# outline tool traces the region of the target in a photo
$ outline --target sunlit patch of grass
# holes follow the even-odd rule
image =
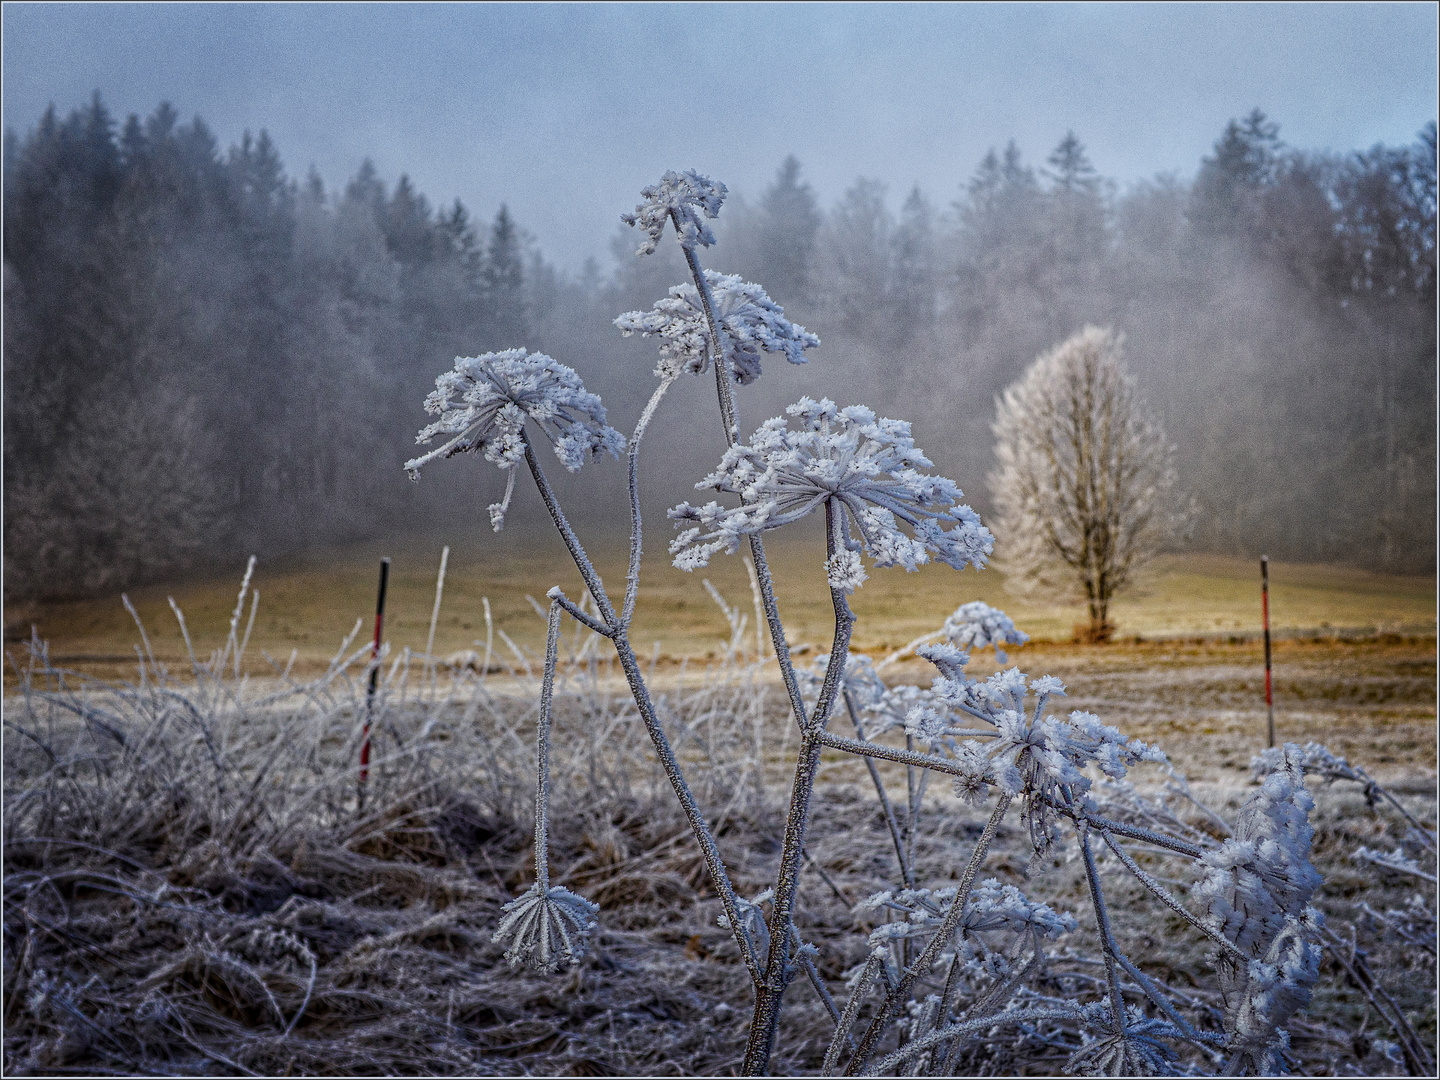
[[[326,662],[355,621],[373,619],[378,557],[393,556],[385,636],[393,648],[424,651],[441,548],[450,538],[432,536],[381,547],[371,544],[269,565],[262,559],[256,580],[261,596],[250,653],[254,673],[267,674],[261,650],[283,665],[294,648],[298,671],[312,671]],[[527,600],[558,584],[577,597],[582,585],[555,537],[515,531],[453,545],[435,640],[436,656],[485,646],[485,598],[495,621],[522,648],[538,653],[543,643],[544,622]],[[1355,633],[1432,636],[1435,625],[1436,578],[1384,575],[1338,567],[1271,563],[1271,614],[1277,637]],[[977,598],[1005,610],[1038,642],[1067,642],[1084,609],[1011,596],[997,571],[957,573],[945,566],[928,566],[911,575],[899,570],[875,571],[851,601],[858,618],[854,646],[878,655],[936,627],[958,604]],[[1118,600],[1112,614],[1121,640],[1198,635],[1219,638],[1253,636],[1261,627],[1258,566],[1246,559],[1175,554],[1158,559],[1131,593]],[[747,569],[742,557],[716,558],[705,571],[687,575],[657,557],[647,563],[633,638],[647,659],[656,643],[666,658],[701,658],[722,652],[730,627],[701,584],[704,576],[747,617],[751,636],[756,624]],[[136,629],[115,595],[6,611],[7,637],[28,637],[31,624],[70,665],[110,672],[133,658]],[[828,651],[832,627],[819,540],[799,528],[794,535],[778,534],[767,544],[781,611],[800,654]],[[130,595],[154,637],[156,652],[174,663],[188,662],[166,597],[173,594],[193,628],[217,631],[227,625],[237,592],[233,573],[135,589]],[[594,549],[596,565],[607,582],[624,579],[624,548],[614,543]],[[669,538],[657,529],[647,543],[653,555]],[[1113,648],[1085,653],[1123,662]],[[1144,664],[1165,663],[1164,654],[1146,653]],[[492,648],[509,656],[509,648],[497,635]]]

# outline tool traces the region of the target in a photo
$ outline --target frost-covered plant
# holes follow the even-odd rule
[[[944,621],[941,632],[949,643],[963,650],[993,647],[997,661],[1004,664],[1008,657],[1001,646],[1022,644],[1029,640],[1029,635],[1017,629],[1012,619],[1003,612],[981,601],[973,601],[962,605]]]
[[[1271,1076],[1282,1070],[1288,1039],[1283,1026],[1292,1014],[1307,1004],[1319,969],[1318,933],[1324,919],[1308,903],[1321,878],[1309,861],[1313,828],[1307,819],[1315,803],[1304,786],[1300,752],[1293,744],[1282,749],[1282,767],[1265,778],[1259,791],[1242,807],[1232,835],[1218,850],[1202,856],[1203,876],[1192,891],[1207,907],[1206,923],[1236,947],[1219,956],[1220,983],[1227,999],[1226,1024],[1235,1068]]]
[[[785,319],[783,308],[770,299],[762,287],[736,276],[706,270],[704,276],[712,292],[715,316],[728,339],[728,357],[735,382],[745,386],[761,375],[760,350],[782,354],[792,364],[807,363],[804,351],[819,346],[819,337]],[[665,378],[683,373],[704,374],[710,366],[711,347],[704,305],[696,286],[685,284],[672,287],[667,297],[657,302],[650,312],[633,311],[622,314],[613,323],[626,335],[658,336],[662,341],[656,375]]]
[[[667,224],[672,224],[682,247],[709,246],[715,244],[715,237],[703,218],[716,219],[727,192],[726,186],[690,170],[682,172],[666,171],[659,183],[642,189],[642,201],[633,213],[622,215],[622,221],[643,231],[647,238],[637,250],[637,254],[646,255],[654,252]]]
[[[1369,922],[1433,966],[1437,948],[1436,917],[1437,848],[1435,831],[1420,823],[1395,795],[1376,782],[1365,770],[1336,755],[1322,744],[1311,742],[1301,747],[1269,748],[1250,761],[1256,778],[1268,786],[1279,776],[1293,778],[1297,773],[1317,777],[1329,785],[1344,781],[1358,785],[1367,804],[1374,810],[1383,804],[1399,814],[1405,825],[1401,843],[1388,854],[1360,845],[1349,856],[1353,862],[1385,871],[1393,878],[1422,883],[1402,907],[1378,911],[1361,901],[1357,923]],[[1363,953],[1357,947],[1354,927],[1349,939],[1322,923],[1316,925],[1319,942],[1364,994],[1375,1012],[1399,1040],[1389,1044],[1392,1060],[1405,1065],[1412,1075],[1428,1075],[1436,1071],[1431,1048],[1420,1038],[1393,997],[1370,970]]]
[[[918,472],[932,464],[914,444],[908,422],[878,418],[865,406],[838,408],[832,400],[805,398],[785,409],[801,426],[795,431],[780,417],[770,420],[753,434],[748,444],[732,445],[716,470],[696,486],[739,496],[741,505],[727,508],[714,501],[697,508],[686,501],[670,511],[672,521],[696,524],[684,530],[670,546],[677,567],[689,570],[705,565],[716,552],[735,554],[742,536],[782,527],[824,508],[830,533],[827,575],[832,588],[851,594],[866,578],[858,553],[863,549],[879,567],[903,566],[912,572],[934,555],[953,568],[982,567],[994,546],[992,538],[951,480]]]
[[[1123,335],[1090,325],[1039,357],[998,401],[995,423],[997,469],[989,479],[998,510],[997,531],[1004,541],[1008,587],[1079,597],[1089,605],[1091,639],[1106,640],[1112,632],[1108,617],[1110,601],[1167,539],[1178,520],[1169,498],[1176,477],[1170,463],[1173,453],[1157,421],[1148,415],[1122,357]]]
[[[942,627],[876,665],[849,650],[855,618],[847,598],[866,580],[862,552],[878,566],[915,569],[933,557],[957,569],[984,566],[994,542],[953,481],[932,474],[906,423],[808,395],[741,442],[734,389],[757,376],[759,350],[778,352],[797,362],[819,339],[788,322],[759,286],[703,270],[695,250],[715,243],[706,221],[718,215],[726,188],[694,172],[670,172],[624,220],[644,231],[640,254],[652,253],[670,225],[692,276],[650,312],[621,315],[621,331],[661,337],[660,380],[628,443],[605,424],[605,411],[569,368],[520,349],[457,362],[425,404],[441,417],[419,437],[453,436],[443,447],[407,464],[412,473],[439,457],[477,448],[511,476],[523,458],[588,591],[590,607],[551,589],[546,669],[537,734],[536,883],[507,906],[496,939],[510,941],[509,958],[548,970],[580,960],[597,912],[588,900],[548,884],[547,850],[549,702],[561,610],[612,643],[648,735],[697,843],[726,927],[753,984],[754,1008],[742,1069],[747,1076],[766,1073],[790,985],[804,973],[836,1022],[823,1064],[827,1072],[949,1075],[968,1047],[1055,1029],[1076,1073],[1157,1072],[1175,1068],[1181,1042],[1241,1070],[1280,1064],[1286,1023],[1313,983],[1315,915],[1307,905],[1316,877],[1308,861],[1308,798],[1294,767],[1265,783],[1224,845],[1150,806],[1127,785],[1127,770],[1143,762],[1169,769],[1162,754],[1083,711],[1051,712],[1064,685],[1011,668],[977,681],[965,673],[971,650],[1022,644],[1027,638],[1004,613],[977,602],[960,606]],[[642,565],[639,447],[667,389],[681,374],[713,368],[726,451],[716,471],[696,485],[733,497],[735,505],[678,506],[670,515],[683,529],[670,548],[677,566],[690,570],[748,541],[758,597],[800,738],[774,884],[749,901],[737,894],[715,836],[672,748],[629,638]],[[821,755],[826,749],[860,757],[869,771],[896,849],[897,885],[868,902],[890,920],[870,932],[868,958],[852,971],[844,1009],[835,1001],[793,916]],[[1236,990],[1222,1030],[1199,1030],[1120,948],[1111,930],[1097,854],[1102,848],[1154,897],[1217,947],[1222,979]],[[1013,809],[1028,828],[1037,873],[1070,836],[1082,865],[1104,971],[1103,992],[1086,1001],[1042,996],[1029,985],[1079,920],[981,873],[1000,828]],[[546,434],[569,469],[588,456],[627,449],[631,543],[623,600],[615,605],[571,526],[528,438],[527,419]],[[834,631],[830,650],[806,673],[794,669],[764,550],[762,534],[823,510]],[[915,839],[929,774],[950,778],[958,802],[991,809],[966,861],[938,889],[916,881]],[[1202,861],[1203,915],[1193,911],[1126,851],[1127,842],[1167,857]],[[938,671],[929,689],[886,686],[880,672],[916,648]],[[877,764],[905,765],[906,801],[898,814]],[[828,730],[842,707],[852,722],[854,738]],[[885,1040],[898,1032],[901,1045],[887,1054]],[[498,529],[509,498],[491,512]],[[904,747],[880,740],[903,733]]]
[[[535,833],[536,880],[529,889],[503,906],[504,916],[491,940],[511,942],[505,955],[512,967],[527,964],[545,973],[555,973],[563,964],[576,965],[585,957],[589,936],[597,926],[598,906],[563,887],[549,885],[548,850],[549,740],[561,610],[559,602],[553,599],[548,614],[546,658],[542,683],[537,738]]]
[[[551,442],[556,455],[568,471],[576,472],[586,460],[607,452],[616,457],[625,446],[624,437],[605,423],[606,413],[599,397],[586,391],[576,371],[543,354],[519,348],[467,358],[457,358],[453,369],[437,377],[436,388],[425,398],[424,410],[440,418],[419,431],[417,442],[428,443],[438,436],[451,436],[441,447],[404,463],[412,479],[418,479],[420,468],[434,460],[466,452],[483,452],[485,458],[509,474],[503,499],[489,507],[493,528],[500,531],[513,493],[515,468],[525,455],[524,423],[530,419]]]

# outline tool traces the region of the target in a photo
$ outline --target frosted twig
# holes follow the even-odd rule
[[[442,555],[437,578],[435,596],[428,632],[425,652],[427,671],[433,676],[435,668],[433,653],[434,640],[442,599],[449,553],[449,546],[445,545],[442,550]]]
[[[1090,846],[1087,826],[1080,826],[1079,837],[1081,851],[1085,866],[1086,878],[1101,938],[1102,956],[1105,962],[1110,990],[1109,1002],[1112,1019],[1120,1034],[1125,1031],[1125,1015],[1115,957],[1119,950],[1115,947],[1098,873]]]
[[[871,757],[867,755],[863,758],[882,807],[887,826],[894,845],[901,875],[907,886],[913,888],[915,883],[909,862],[906,856],[905,845],[882,779]],[[858,737],[863,741],[865,737],[862,723],[856,711],[851,694],[847,689],[844,694],[844,701]]]
[[[846,1069],[845,1075],[854,1076],[863,1068],[873,1054],[877,1042],[889,1025],[892,1017],[918,977],[928,971],[943,948],[950,941],[959,925],[975,879],[1002,820],[1008,810],[1012,797],[1008,794],[1002,794],[975,847],[964,871],[955,895],[938,930],[921,954],[910,964],[873,1019]]]
[[[643,411],[629,443],[627,455],[627,476],[632,526],[626,585],[620,623],[627,630],[632,621],[638,592],[641,563],[643,531],[638,485],[638,464],[639,448],[651,420],[666,392],[678,376],[671,376],[661,380]]]
[[[580,607],[563,595],[559,587],[555,586],[547,592],[547,596],[554,604],[558,604],[578,622],[596,633],[611,639],[615,633],[610,628],[587,614]]]

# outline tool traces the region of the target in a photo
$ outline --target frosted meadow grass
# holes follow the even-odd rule
[[[550,590],[545,658],[537,674],[524,653],[445,671],[430,655],[382,655],[375,711],[366,714],[367,649],[352,631],[321,678],[301,683],[279,662],[264,686],[241,675],[248,574],[224,646],[177,679],[141,643],[134,684],[98,685],[56,669],[38,640],[16,664],[22,691],[6,715],[6,1052],[9,1071],[235,1072],[817,1072],[846,1075],[1272,1073],[1283,1069],[1433,1072],[1433,1000],[1420,1034],[1397,997],[1398,955],[1434,965],[1434,831],[1363,772],[1317,746],[1288,746],[1256,762],[1261,785],[1208,798],[1191,790],[1160,753],[1081,710],[1063,711],[1061,680],[1005,669],[982,681],[965,674],[972,652],[1022,643],[1023,631],[989,605],[964,604],[935,632],[876,662],[850,652],[850,596],[873,566],[984,566],[992,540],[952,482],[932,475],[906,424],[809,396],[741,442],[734,386],[761,377],[762,351],[799,361],[818,338],[788,322],[759,286],[706,272],[698,261],[725,188],[693,173],[667,174],[632,215],[649,252],[673,229],[693,276],[651,312],[622,315],[617,326],[661,338],[659,383],[628,440],[570,367],[522,349],[457,360],[425,404],[438,418],[420,436],[447,440],[408,467],[472,451],[507,473],[505,495],[489,514],[500,529],[523,461],[588,590],[578,598]],[[749,548],[756,620],[769,634],[752,648],[740,612],[715,593],[732,626],[730,646],[698,685],[659,682],[629,641],[641,576],[640,444],[674,380],[713,371],[728,451],[705,485],[728,501],[675,508],[677,566]],[[549,484],[530,433],[540,431],[568,470],[625,452],[633,529],[623,598],[612,601]],[[761,535],[823,509],[834,634],[830,652],[804,668],[792,662]],[[1364,899],[1326,898],[1319,869],[1316,796],[1305,775],[1360,791],[1390,852],[1351,847],[1324,867],[1362,875]],[[355,753],[368,714],[377,747],[363,813],[355,804]],[[936,669],[929,688],[887,684],[885,673],[914,651]],[[1328,1000],[1324,971],[1360,987],[1359,1006]],[[1323,999],[1322,1021],[1300,1015]]]
[[[152,659],[142,637],[134,682],[107,684],[54,667],[43,644],[14,659],[22,685],[6,706],[5,783],[6,1071],[18,1074],[113,1071],[154,1073],[727,1074],[742,1063],[750,982],[672,791],[604,639],[580,626],[557,637],[548,843],[553,881],[601,907],[587,957],[555,975],[510,968],[491,939],[505,918],[501,907],[534,883],[535,741],[543,675],[497,640],[490,662],[452,666],[420,654],[382,655],[366,812],[355,811],[356,755],[364,713],[368,651],[353,633],[323,675],[302,681],[228,643],[179,673]],[[1310,745],[1302,753],[1317,778],[1313,860],[1327,880],[1313,900],[1328,916],[1323,969],[1308,1016],[1292,1017],[1291,1066],[1309,1074],[1395,1073],[1433,1046],[1433,1012],[1423,988],[1434,968],[1433,861],[1419,841],[1434,803],[1391,793],[1351,765]],[[990,810],[958,799],[948,778],[874,757],[827,758],[794,917],[834,1005],[864,1022],[880,998],[847,994],[847,978],[883,984],[920,948]],[[726,604],[731,643],[713,666],[668,676],[646,666],[673,747],[727,857],[749,931],[760,944],[797,738],[772,659],[762,659],[740,605]],[[970,950],[1017,933],[1047,945],[1042,963],[959,981],[956,1007],[973,1008],[1024,972],[1028,1001],[1103,996],[1105,981],[1080,859],[1055,854],[1026,882],[1034,847],[1012,817],[999,828],[961,929]],[[1207,937],[1165,912],[1106,846],[1095,853],[1116,941],[1158,975],[1190,1024],[1219,1026],[1224,1010]],[[1193,791],[1163,771],[1135,787],[1101,781],[1096,790],[1109,816],[1213,850],[1254,789],[1210,782]],[[1082,1045],[1078,1023],[1056,1019],[965,1043],[952,1065],[958,1074],[1056,1072]],[[874,741],[898,736],[923,687],[883,685],[899,654],[847,672],[845,726]],[[836,1022],[818,992],[790,993],[772,1062],[777,1073],[821,1072]],[[1013,626],[970,604],[941,638],[972,649],[1011,644]],[[1132,848],[1132,861],[1179,892],[1193,877],[1172,878],[1156,852]],[[1149,690],[1119,682],[1103,696],[1151,709]],[[823,684],[824,660],[797,672],[807,702]],[[198,650],[210,631],[190,628]],[[981,963],[1005,964],[990,947]]]

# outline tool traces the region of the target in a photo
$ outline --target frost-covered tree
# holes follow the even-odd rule
[[[1157,422],[1150,419],[1122,359],[1123,335],[1089,326],[1041,356],[998,400],[995,424],[997,468],[989,480],[998,511],[997,534],[1004,539],[1003,561],[1011,586],[1019,591],[1082,596],[1088,604],[1090,640],[1107,641],[1113,629],[1108,617],[1110,601],[1167,539],[1176,521],[1170,498],[1173,485],[1172,450]]]

